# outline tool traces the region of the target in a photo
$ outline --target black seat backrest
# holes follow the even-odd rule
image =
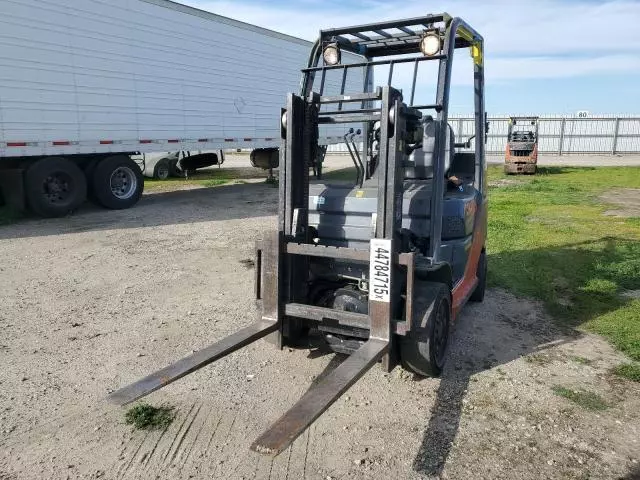
[[[449,174],[455,176],[461,180],[466,184],[475,182],[475,152],[455,152],[452,163],[449,170]]]
[[[435,154],[435,138],[438,122],[429,116],[424,119],[424,134],[421,148],[414,150],[404,164],[405,179],[428,179],[433,178],[433,166]],[[445,164],[445,175],[452,163],[455,150],[454,146],[455,144],[453,131],[450,125],[446,124]]]

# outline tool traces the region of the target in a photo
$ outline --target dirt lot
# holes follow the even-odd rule
[[[448,365],[441,379],[419,380],[398,368],[388,375],[375,367],[329,410],[288,450],[274,460],[248,451],[249,444],[311,385],[344,359],[310,350],[279,351],[261,341],[148,397],[151,403],[176,405],[177,417],[166,431],[139,432],[124,424],[124,410],[105,403],[106,393],[212,342],[253,321],[253,270],[241,261],[252,257],[254,239],[275,226],[277,190],[260,182],[146,195],[136,209],[117,212],[86,208],[72,217],[54,220],[28,220],[0,229],[0,479],[135,478],[313,479],[416,478],[621,478],[640,478],[640,384],[615,379],[607,372],[625,359],[597,336],[558,330],[537,304],[500,290],[491,290],[483,304],[469,306],[457,323]],[[599,393],[605,403],[594,412],[553,393],[556,386]]]
[[[640,217],[640,189],[628,189],[620,189],[611,191],[601,196],[601,199],[606,202],[616,206],[616,208],[605,212],[606,215],[620,216],[625,217]]]

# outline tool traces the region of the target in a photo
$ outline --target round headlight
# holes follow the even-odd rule
[[[441,45],[440,38],[437,34],[429,33],[422,37],[420,44],[420,49],[422,53],[426,56],[432,56],[436,54],[440,51]]]
[[[337,43],[333,43],[326,46],[323,51],[323,56],[325,64],[330,65],[336,65],[340,63],[340,50]]]

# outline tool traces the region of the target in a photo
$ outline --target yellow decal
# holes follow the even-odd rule
[[[484,64],[483,63],[483,55],[482,50],[480,44],[475,44],[471,46],[471,55],[473,59],[475,64],[480,65]]]
[[[356,193],[356,198],[363,198],[364,196],[364,191],[362,190],[357,190]]]

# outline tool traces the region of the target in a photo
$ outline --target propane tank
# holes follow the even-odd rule
[[[260,148],[252,150],[250,157],[250,161],[252,166],[257,168],[261,168],[265,170],[279,167],[279,150],[276,148]]]

